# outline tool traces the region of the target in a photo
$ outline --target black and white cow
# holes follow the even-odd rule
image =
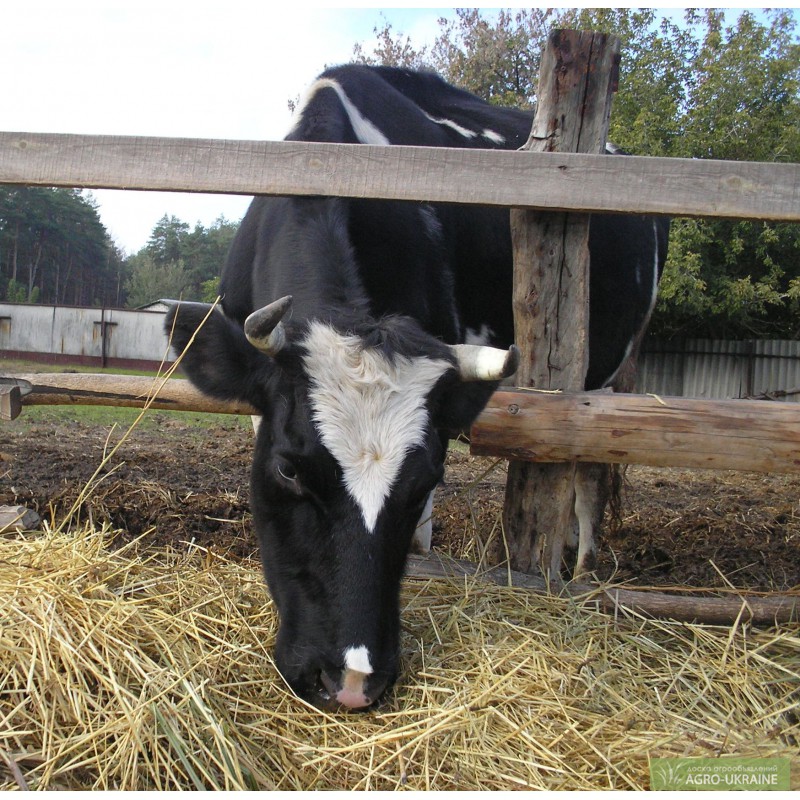
[[[247,401],[264,414],[256,442],[251,481],[251,502],[266,578],[281,617],[275,657],[281,673],[299,695],[314,702],[356,708],[371,705],[397,677],[399,642],[399,589],[409,544],[432,491],[442,477],[448,433],[468,426],[516,363],[511,305],[512,262],[508,211],[455,205],[313,197],[256,197],[242,223],[222,276],[223,310],[211,313],[182,360],[189,379],[210,396]],[[492,106],[430,74],[381,67],[343,66],[327,70],[311,88],[298,110],[288,140],[516,149],[526,141],[533,121],[529,113]],[[588,389],[611,382],[651,309],[666,248],[666,226],[646,217],[596,217],[591,225],[591,320]],[[209,309],[186,303],[173,308],[165,323],[178,353],[187,345]]]

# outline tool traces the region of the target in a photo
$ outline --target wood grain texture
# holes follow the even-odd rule
[[[702,594],[686,595],[643,589],[630,589],[613,586],[574,582],[564,585],[550,585],[541,577],[510,570],[505,565],[484,570],[469,562],[450,559],[432,553],[426,556],[409,556],[406,573],[408,577],[418,579],[442,578],[478,581],[519,588],[539,594],[565,594],[581,605],[611,614],[643,616],[706,624],[731,625],[743,622],[767,626],[800,619],[800,596],[778,594],[765,596],[731,593],[727,596],[710,596]]]
[[[800,165],[640,157],[623,158],[579,153],[547,153],[362,145],[0,132],[0,184],[268,195],[288,194],[388,198],[572,211],[596,211],[799,221],[800,217]]]
[[[35,373],[13,375],[16,379],[26,381],[31,387],[31,391],[22,397],[22,405],[97,405],[142,408],[158,392],[149,407],[156,409],[253,415],[261,412],[244,403],[230,402],[213,399],[201,393],[187,380],[170,379],[165,382],[161,378],[85,373]]]
[[[662,467],[706,468],[778,473],[800,473],[800,408],[797,404],[741,400],[707,400],[598,392],[552,394],[530,390],[496,392],[473,426],[471,433],[471,451],[475,454],[546,463],[575,461],[634,464]]]
[[[583,390],[588,363],[589,297],[589,214],[511,209],[511,230],[513,250],[513,304],[515,340],[520,350],[520,365],[515,378],[519,385],[573,391]],[[574,151],[597,154],[604,151],[620,44],[616,37],[587,32],[558,30],[551,32],[542,58],[536,112],[531,134],[524,148],[534,152]],[[538,568],[546,575],[559,575],[566,534],[571,526],[576,470],[574,463],[541,465],[513,459],[509,464],[503,522],[512,567],[528,573]]]

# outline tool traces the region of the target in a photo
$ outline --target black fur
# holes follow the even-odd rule
[[[441,478],[448,431],[468,426],[483,407],[497,384],[461,381],[455,369],[446,370],[427,398],[428,423],[422,445],[409,452],[373,531],[369,532],[343,482],[341,467],[323,444],[311,414],[302,343],[310,321],[323,321],[391,359],[424,357],[455,363],[446,343],[458,343],[487,327],[493,345],[508,347],[514,338],[511,302],[512,261],[508,210],[451,205],[333,198],[255,197],[234,242],[221,281],[224,311],[211,314],[184,359],[186,373],[202,390],[219,397],[245,399],[264,413],[252,469],[251,496],[266,578],[282,617],[275,655],[281,671],[295,690],[308,699],[319,699],[320,677],[336,685],[343,668],[343,647],[360,643],[369,648],[374,670],[364,686],[368,701],[375,700],[397,675],[399,625],[398,592],[408,546],[427,495]],[[382,67],[348,66],[329,69],[320,77],[328,83],[310,96],[288,140],[354,143],[374,138],[394,144],[516,149],[527,140],[532,120],[526,112],[494,107],[430,74]],[[589,389],[610,381],[649,314],[653,287],[665,259],[667,224],[642,217],[594,216],[590,227],[591,300]],[[240,328],[249,314],[286,294],[295,298],[287,327],[290,345],[273,359],[253,349]],[[180,351],[202,320],[202,309],[191,307],[168,315]],[[352,117],[331,82],[335,82],[361,117]]]

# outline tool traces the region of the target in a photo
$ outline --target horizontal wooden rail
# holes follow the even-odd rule
[[[14,380],[19,384],[22,406],[39,405],[95,405],[142,408],[148,403],[152,409],[206,412],[250,415],[261,413],[247,404],[216,400],[201,393],[186,380],[117,375],[82,373],[36,373],[32,374],[19,374],[0,378],[7,386]]]
[[[472,453],[543,462],[578,461],[784,473],[800,472],[800,409],[799,405],[751,400],[704,400],[597,392],[566,394],[517,389],[496,392],[471,430]],[[206,397],[185,380],[83,373],[34,373],[5,377],[3,382],[17,381],[21,388],[20,405],[94,405],[143,407],[160,386],[151,408],[158,409],[254,415],[258,411],[244,403],[224,402]]]
[[[269,142],[0,132],[0,184],[268,195],[319,195],[446,202],[573,211],[598,211],[799,221],[800,217],[800,165],[788,164],[636,157],[626,158],[581,154],[288,142]]]
[[[722,596],[710,596],[710,592],[698,591],[690,595],[647,589],[585,583],[571,583],[561,586],[551,586],[541,577],[511,570],[504,566],[483,569],[467,561],[455,560],[432,553],[425,556],[409,555],[407,564],[406,577],[419,579],[432,578],[469,579],[527,590],[538,594],[559,593],[568,596],[579,605],[592,607],[609,614],[631,614],[689,622],[724,625],[734,624],[738,621],[770,626],[779,623],[800,620],[800,595],[786,595],[778,594],[756,595],[731,591]]]
[[[517,389],[495,393],[473,426],[471,434],[471,450],[475,454],[549,463],[577,460],[587,462],[634,464],[667,467],[710,468],[762,472],[789,473],[800,472],[800,405],[752,400],[708,400],[599,392],[564,394]]]

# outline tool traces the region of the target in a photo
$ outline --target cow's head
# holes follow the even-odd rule
[[[215,310],[195,304],[176,305],[167,316],[166,328],[178,353],[195,337],[181,364],[196,387],[218,398],[246,401],[262,413],[251,474],[251,503],[267,582],[281,617],[275,658],[282,675],[299,695],[312,702],[357,708],[371,705],[397,677],[399,642],[399,588],[409,545],[427,498],[442,477],[448,434],[467,427],[482,409],[500,380],[515,371],[517,351],[445,345],[422,331],[412,319],[397,317],[341,328],[329,322],[313,321],[294,324],[280,322],[291,302],[287,297],[251,315],[243,328]]]

